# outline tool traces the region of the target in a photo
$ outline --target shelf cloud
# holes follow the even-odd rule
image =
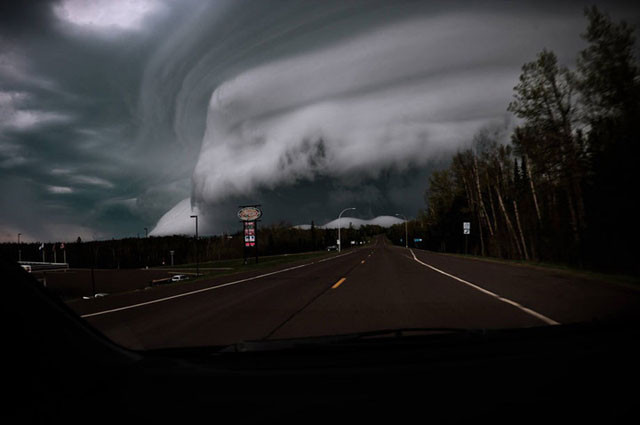
[[[422,163],[442,151],[453,151],[470,140],[479,127],[500,117],[500,108],[508,99],[511,87],[504,82],[518,78],[514,70],[498,68],[477,72],[479,58],[472,54],[473,46],[455,53],[437,48],[443,42],[442,27],[470,28],[471,22],[457,22],[417,20],[391,26],[326,49],[266,64],[242,73],[220,85],[212,94],[208,109],[207,127],[193,178],[192,198],[195,204],[215,202],[230,196],[313,178],[318,175],[340,176],[351,173],[375,174],[386,167],[406,168],[409,163]],[[450,31],[448,43],[461,46],[469,34]],[[503,46],[503,55],[516,46]]]

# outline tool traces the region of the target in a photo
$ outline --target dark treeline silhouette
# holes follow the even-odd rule
[[[243,243],[241,231],[233,234],[213,236],[202,236],[197,240],[192,236],[179,235],[159,237],[131,238],[95,241],[83,241],[79,238],[74,242],[64,243],[64,251],[59,243],[48,243],[40,250],[41,243],[0,243],[0,255],[18,261],[19,251],[22,261],[43,261],[43,254],[46,262],[54,262],[54,246],[56,262],[63,262],[65,254],[70,267],[79,268],[130,268],[151,267],[171,264],[170,251],[174,251],[173,258],[175,265],[196,263],[197,259],[201,262],[243,258]],[[329,246],[336,245],[337,229],[319,229],[314,226],[307,230],[292,228],[290,224],[282,223],[258,228],[258,256],[285,254],[324,250]],[[359,229],[345,228],[341,230],[342,241],[345,249],[351,246],[351,241],[361,242],[373,235],[383,233],[383,229],[377,226],[364,226]],[[256,253],[250,247],[248,257],[253,257]]]
[[[593,6],[585,11],[588,22],[583,38],[588,46],[579,53],[574,71],[559,65],[555,53],[545,49],[531,62],[524,65],[508,110],[520,119],[519,124],[510,134],[498,126],[485,128],[476,135],[470,148],[455,154],[448,168],[434,173],[430,178],[425,196],[427,207],[412,224],[416,234],[424,238],[423,247],[435,250],[491,256],[513,259],[556,262],[601,270],[638,274],[640,262],[635,258],[638,232],[634,223],[638,146],[637,138],[640,133],[640,73],[635,51],[634,28],[624,22],[616,23]],[[471,233],[467,242],[461,228],[463,220],[471,223]],[[396,244],[404,228],[396,225],[390,232]]]

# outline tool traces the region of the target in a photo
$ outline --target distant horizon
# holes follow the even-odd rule
[[[390,227],[404,222],[404,220],[394,216],[388,215],[380,215],[371,219],[363,219],[356,217],[346,216],[342,216],[339,221],[343,222],[349,220],[358,223],[354,228],[369,225],[377,225],[381,227]],[[78,236],[69,240],[26,240],[21,236],[20,244],[39,244],[43,243],[47,244],[76,243]],[[80,238],[82,242],[96,242],[129,239],[144,239],[145,234],[139,234],[128,236],[107,238],[91,239]],[[232,232],[212,233],[213,234],[203,233],[199,233],[199,237],[215,237],[235,235],[242,233],[242,228],[238,226],[238,229]],[[146,237],[151,238],[176,237],[195,237],[195,226],[193,234],[185,233],[181,233],[162,235],[154,235],[150,234]],[[313,226],[317,229],[335,230],[338,227],[326,227],[326,226],[339,220],[337,218],[316,226],[315,222]],[[383,225],[371,223],[384,218],[399,220],[395,223],[387,225]],[[286,227],[302,230],[310,230],[299,226],[311,226],[310,222],[309,224],[292,224]],[[0,244],[18,244],[16,233],[16,240],[0,240]],[[276,222],[266,225],[267,227],[278,226],[280,222]],[[415,218],[410,217],[406,217],[410,221]],[[343,225],[342,228],[347,228],[348,226]]]

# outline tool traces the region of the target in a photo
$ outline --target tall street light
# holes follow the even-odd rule
[[[196,266],[197,268],[196,273],[196,277],[200,276],[199,275],[199,265],[198,246],[198,216],[196,215],[191,215],[190,217],[195,219],[196,239]]]
[[[354,207],[350,207],[352,208],[347,208],[341,211],[338,217],[338,252],[341,252],[341,242],[340,231],[341,227],[340,220],[341,217],[344,212],[349,210],[353,210],[357,209]]]
[[[408,235],[407,222],[407,218],[403,215],[399,214],[395,214],[396,216],[401,217],[404,219],[405,223],[405,248],[408,248]]]
[[[149,258],[149,250],[148,246],[146,246],[145,247],[146,257],[145,261],[146,265],[146,268],[148,268]],[[148,239],[148,228],[146,227],[144,227],[145,233],[145,239]],[[146,245],[146,243],[144,244]]]

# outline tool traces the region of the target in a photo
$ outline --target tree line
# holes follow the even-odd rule
[[[174,265],[242,258],[244,247],[242,231],[236,233],[213,236],[202,236],[197,239],[192,236],[178,235],[158,237],[130,238],[94,241],[83,241],[78,237],[75,242],[63,243],[45,243],[0,243],[0,254],[12,260],[33,261],[43,261],[43,252],[45,262],[63,262],[65,258],[70,267],[79,268],[135,268],[171,265],[172,250]],[[308,229],[298,229],[285,222],[264,226],[259,226],[257,236],[258,255],[263,256],[325,250],[330,246],[336,246],[337,229],[320,229],[313,225]],[[374,226],[364,226],[358,229],[351,227],[341,229],[341,235],[344,248],[351,246],[351,241],[357,242],[364,241],[374,235],[383,233],[382,227]],[[254,248],[249,248],[247,257],[251,258],[255,256]]]
[[[514,259],[558,262],[610,271],[638,273],[636,230],[634,201],[636,190],[640,113],[640,75],[635,46],[634,28],[625,22],[613,22],[608,15],[594,7],[584,10],[588,25],[582,36],[588,46],[579,53],[573,69],[560,65],[554,51],[545,49],[531,62],[524,64],[508,110],[518,118],[518,125],[508,133],[504,126],[486,127],[476,134],[469,148],[454,155],[449,167],[431,174],[425,196],[427,207],[412,224],[425,239],[425,247],[439,251],[460,252]],[[462,225],[465,221],[471,223],[471,234],[463,236]]]

